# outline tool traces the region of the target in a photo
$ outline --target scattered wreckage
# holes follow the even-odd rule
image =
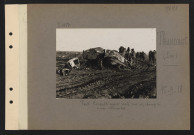
[[[74,57],[76,58],[73,58],[68,61],[63,65],[60,67],[56,69],[56,72],[61,75],[67,75],[71,72],[73,68],[75,69],[79,69],[80,67],[80,62],[78,58],[79,57]]]
[[[120,55],[118,51],[114,50],[106,50],[100,47],[95,47],[97,48],[91,48],[87,50],[83,50],[82,56],[83,60],[85,60],[87,64],[85,65],[90,66],[90,64],[92,64],[97,67],[97,68],[101,70],[105,67],[113,67],[119,69],[130,69],[130,67],[129,63],[124,57]],[[72,70],[73,69],[79,69],[80,67],[80,61],[78,57],[75,57],[66,62],[65,65],[57,69],[57,73],[61,75],[68,75]]]

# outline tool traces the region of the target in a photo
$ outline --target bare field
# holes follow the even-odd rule
[[[56,73],[56,98],[82,99],[90,98],[91,99],[98,99],[103,98],[107,99],[118,98],[156,98],[157,94],[156,89],[156,67],[151,65],[146,61],[137,61],[134,69],[130,70],[122,70],[106,68],[102,70],[98,70],[93,68],[89,68],[73,69],[68,76],[61,76]],[[57,62],[56,66],[58,67],[62,65],[69,59],[73,57],[81,57],[81,53],[75,52],[57,52]],[[82,62],[82,60],[79,61]]]

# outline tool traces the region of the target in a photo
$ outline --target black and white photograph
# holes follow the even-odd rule
[[[142,99],[157,98],[156,77],[157,50],[156,49],[156,28],[58,28],[56,31],[56,98],[77,99]]]

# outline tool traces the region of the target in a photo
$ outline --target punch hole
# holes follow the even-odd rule
[[[9,48],[12,49],[14,47],[11,45],[9,45]]]
[[[11,87],[8,89],[11,91],[14,89]]]
[[[8,34],[11,36],[14,34],[11,32]]]
[[[13,104],[13,100],[8,101],[11,103],[9,104]]]

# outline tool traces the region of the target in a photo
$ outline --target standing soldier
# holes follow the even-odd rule
[[[145,58],[145,54],[142,50],[142,52],[140,52],[140,56],[141,60],[143,60],[144,62]]]
[[[130,49],[128,46],[125,56],[126,61],[127,59],[128,64],[132,65],[131,64],[130,62],[131,62]]]
[[[149,61],[152,65],[153,63],[153,58],[152,60],[153,54],[153,52],[151,51],[149,51]]]
[[[128,47],[127,50],[128,53],[130,53],[130,47]]]
[[[139,59],[140,57],[140,52],[137,52],[136,55],[136,59]]]
[[[133,49],[131,49],[131,65],[135,64],[135,50]]]
[[[126,47],[125,49],[122,45],[119,49],[119,54],[124,57],[125,57],[126,51]]]
[[[153,53],[153,63],[155,67],[156,65],[156,50],[154,50]]]

